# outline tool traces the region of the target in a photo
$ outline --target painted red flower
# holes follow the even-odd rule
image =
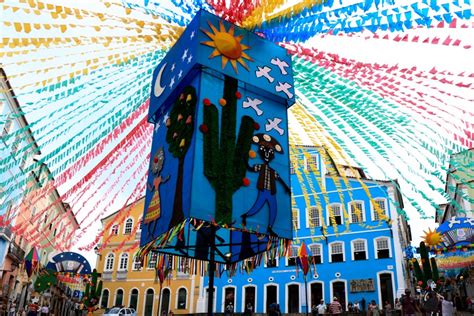
[[[260,127],[259,123],[255,122],[254,123],[254,128],[255,130],[259,130],[260,128]]]
[[[235,96],[238,98],[236,99],[241,99],[242,95],[239,91],[236,91]]]
[[[244,186],[248,186],[250,185],[250,181],[249,179],[245,177],[245,178],[242,179],[242,183]]]
[[[206,134],[208,131],[209,130],[206,124],[201,124],[199,128],[202,133]]]
[[[211,104],[210,100],[208,98],[204,98],[203,100],[203,104],[206,106],[210,106]]]

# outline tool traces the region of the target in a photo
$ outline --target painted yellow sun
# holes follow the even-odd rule
[[[439,246],[442,240],[440,233],[435,230],[432,231],[430,227],[428,231],[429,232],[424,231],[425,235],[426,236],[422,236],[424,239],[426,245],[430,247],[434,247]]]
[[[251,61],[254,61],[243,51],[251,48],[241,43],[243,36],[244,35],[234,36],[234,26],[231,26],[228,32],[225,28],[222,21],[220,21],[219,31],[215,26],[208,22],[212,32],[202,29],[201,30],[213,41],[205,41],[200,43],[215,48],[209,57],[209,58],[213,58],[217,56],[222,56],[222,69],[224,69],[229,60],[235,72],[238,73],[237,62],[241,64],[244,68],[248,70],[248,67],[244,59]]]

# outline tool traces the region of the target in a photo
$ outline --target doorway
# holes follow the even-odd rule
[[[299,301],[300,303],[299,296],[299,285],[296,284],[292,284],[287,286],[288,299],[287,312],[290,313],[299,313]]]
[[[332,283],[332,289],[333,297],[337,297],[343,309],[344,311],[346,307],[346,300],[345,302],[346,297],[345,288],[345,282],[339,281],[337,281]]]
[[[266,312],[268,313],[270,310],[270,305],[278,303],[277,292],[277,286],[275,285],[269,285],[267,286],[266,287],[266,303],[265,301],[266,307]]]
[[[244,310],[249,310],[250,307],[252,311],[255,312],[255,292],[256,294],[255,287],[253,286],[248,286],[244,288]]]
[[[309,308],[310,308],[313,306],[317,306],[323,298],[323,288],[322,283],[316,282],[315,283],[311,283],[310,287],[311,295],[311,302]]]
[[[152,289],[148,289],[146,292],[145,301],[144,312],[144,316],[152,316],[153,310],[154,292],[154,290]]]
[[[391,305],[394,306],[393,287],[392,274],[388,273],[383,273],[379,275],[380,293],[381,300],[380,305],[384,306],[386,301],[390,302]]]

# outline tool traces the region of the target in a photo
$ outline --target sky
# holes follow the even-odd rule
[[[159,60],[156,55],[149,60],[142,60],[137,67],[121,66],[117,64],[110,65],[110,55],[130,56],[135,49],[137,55],[144,52],[154,52],[170,46],[171,40],[165,44],[152,41],[135,45],[131,43],[106,47],[100,44],[63,45],[53,49],[43,48],[5,60],[4,66],[30,123],[37,139],[45,147],[41,150],[45,156],[73,136],[88,133],[93,130],[97,133],[107,130],[107,124],[97,119],[101,117],[116,118],[132,106],[125,98],[136,96],[140,87],[148,88],[140,97],[145,100],[151,78],[147,72],[155,68]],[[434,67],[440,71],[448,70],[454,73],[474,73],[474,63],[465,62],[474,58],[472,49],[466,49],[462,46],[474,46],[474,27],[465,28],[415,28],[401,34],[410,36],[446,38],[446,36],[461,40],[462,45],[458,47],[380,39],[385,35],[392,39],[396,34],[378,31],[379,39],[367,31],[356,33],[351,36],[318,35],[301,45],[361,62],[395,65],[409,68],[415,66],[420,70],[429,71]],[[111,14],[99,22],[96,16],[82,18],[54,19],[48,14],[34,15],[35,22],[42,24],[78,24],[64,31],[54,27],[49,30],[33,28],[30,33],[17,32],[13,35],[22,38],[52,36],[79,36],[84,39],[95,36],[130,36],[154,34],[153,23],[169,23],[162,19],[155,19],[137,10],[124,14],[122,7],[95,1],[75,1],[73,7]],[[429,183],[441,189],[444,185],[437,178],[419,170],[419,165],[428,165],[432,157],[408,150],[405,143],[397,143],[395,138],[383,134],[384,140],[404,154],[389,161],[375,152],[370,157],[364,154],[358,155],[355,163],[364,167],[370,177],[377,179],[399,179],[401,174],[410,174],[410,183],[400,180],[404,194],[414,198],[419,198],[414,189],[426,191],[430,199],[436,203],[445,203],[444,198],[429,187]],[[116,169],[100,170],[100,176],[91,183],[87,193],[79,192],[69,197],[75,202],[73,206],[81,222],[89,214],[102,213],[101,218],[114,212],[124,205],[136,185],[133,181],[127,184],[128,163],[124,156],[136,157],[137,150],[146,148],[146,142],[136,150],[127,149],[117,160]],[[98,58],[99,64],[107,65],[80,77],[74,86],[84,84],[85,88],[57,101],[46,99],[55,93],[42,92],[41,99],[35,91],[41,80],[83,68],[91,57]],[[420,122],[431,124],[432,129],[439,129],[446,121],[466,119],[472,122],[472,118],[451,106],[455,104],[460,109],[472,109],[472,102],[467,101],[467,94],[461,99],[439,93],[433,95],[450,105],[450,113],[436,112],[441,116],[436,120],[429,121],[422,117],[415,117]],[[103,152],[77,171],[74,177],[59,187],[59,193],[65,193],[90,170],[132,129],[132,125],[123,130],[119,137],[106,145]],[[434,219],[420,220],[419,211],[409,204],[405,203],[413,231],[414,244],[420,241],[424,229],[435,226]],[[75,250],[86,243],[101,230],[100,221],[87,219],[83,222],[90,227],[80,234]],[[333,124],[327,114],[328,110],[314,105],[311,100],[301,97],[301,101],[311,112],[329,125]],[[31,21],[31,14],[23,10],[6,10],[2,13],[6,21]],[[147,22],[138,34],[138,28],[124,28],[120,20],[114,17],[131,17]],[[151,2],[148,7],[170,16],[170,11],[183,13],[169,3],[162,1],[158,4]],[[334,134],[346,140],[344,146],[354,154],[360,151],[355,144],[351,147],[348,135],[334,127]],[[52,157],[47,165],[54,171],[67,162],[67,155],[56,161]],[[439,84],[435,86],[455,95],[461,93],[461,88]],[[427,211],[427,215],[434,216],[432,206],[421,200],[420,208]],[[79,251],[94,265],[95,259],[93,252]],[[407,89],[423,89],[421,84],[407,82]],[[429,144],[444,151],[444,145],[430,140]],[[26,8],[27,4],[19,4],[15,1],[6,1],[6,4]],[[441,108],[446,105],[431,98],[430,103]],[[365,125],[376,133],[378,129],[366,120]],[[397,4],[409,4],[415,1],[397,1]],[[359,1],[344,1],[345,6]],[[138,120],[146,116],[146,111],[139,115]],[[136,79],[142,74],[142,83]],[[64,5],[63,1],[50,1]],[[85,137],[80,146],[88,142]],[[101,31],[95,33],[97,26]]]

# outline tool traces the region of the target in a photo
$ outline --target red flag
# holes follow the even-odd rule
[[[303,274],[306,276],[309,270],[308,254],[306,246],[304,242],[303,241],[298,251],[298,254],[297,261],[299,265],[303,271]]]

